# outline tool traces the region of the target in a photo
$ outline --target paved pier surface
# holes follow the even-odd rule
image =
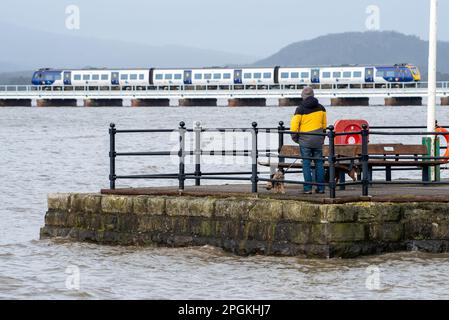
[[[301,191],[301,187],[286,186],[286,194],[277,194],[273,191],[266,190],[265,185],[259,185],[257,196],[261,198],[279,199],[304,201],[308,202],[329,204],[334,203],[340,203],[361,202],[365,201],[376,202],[449,202],[449,185],[376,185],[369,188],[370,197],[361,197],[362,191],[360,186],[352,186],[348,187],[343,191],[337,189],[337,199],[330,199],[328,193],[321,195],[316,194],[310,195],[304,195]],[[186,187],[181,194],[187,196],[202,196],[225,197],[252,196],[251,191],[251,185],[242,185],[211,185],[195,187],[193,186]],[[101,194],[126,195],[171,195],[181,195],[177,187],[151,187],[149,188],[124,188],[112,190],[108,189],[101,190]]]

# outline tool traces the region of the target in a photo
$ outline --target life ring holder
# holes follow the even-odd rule
[[[435,131],[436,132],[442,134],[440,133],[444,133],[446,134],[442,135],[446,141],[447,147],[444,155],[442,156],[448,159],[445,159],[441,160],[445,163],[448,163],[449,161],[449,136],[447,133],[449,133],[449,131],[444,128],[440,127],[437,127]]]

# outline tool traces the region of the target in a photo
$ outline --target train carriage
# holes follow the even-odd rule
[[[147,69],[83,69],[75,70],[53,69],[40,69],[33,74],[32,84],[42,86],[113,86],[136,87],[153,85],[170,88],[184,85],[213,86],[246,85],[250,86],[289,85],[304,85],[319,84],[330,85],[339,84],[350,85],[357,84],[361,85],[366,84],[408,83],[422,80],[419,69],[415,66],[410,64],[397,64],[382,66],[332,66],[298,67],[242,68],[212,68],[164,69],[155,68]]]

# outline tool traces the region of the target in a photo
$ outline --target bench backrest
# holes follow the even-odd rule
[[[368,147],[368,154],[370,155],[383,156],[381,155],[389,156],[393,155],[414,156],[423,156],[428,154],[426,145],[415,145],[393,144],[370,144]],[[362,149],[361,145],[335,145],[335,150],[336,156],[343,157],[351,157],[358,156],[362,153]],[[299,145],[284,145],[281,149],[280,156],[299,156]],[[329,146],[324,144],[323,149],[323,155],[328,157],[329,153]]]
[[[424,145],[415,145],[393,144],[372,144],[368,146],[368,151],[369,155],[405,155],[403,156],[410,155],[427,155],[427,147]]]
[[[357,156],[360,149],[362,148],[358,145],[336,145],[335,147],[335,151],[337,156],[346,157],[350,157]],[[285,145],[281,148],[280,155],[281,156],[299,156],[299,146],[297,145]],[[323,149],[323,155],[327,157],[329,154],[329,146],[324,144]]]

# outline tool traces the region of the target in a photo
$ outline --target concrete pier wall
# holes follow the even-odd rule
[[[331,101],[331,106],[369,106],[369,98],[332,98]]]
[[[302,98],[282,98],[280,99],[279,100],[279,106],[284,107],[285,107],[300,106],[298,105],[302,102]]]
[[[179,106],[182,107],[216,107],[217,105],[217,99],[180,99],[179,102]]]
[[[254,254],[327,258],[339,257],[352,258],[363,255],[409,250],[418,250],[437,253],[449,251],[449,203],[375,203],[317,204],[288,200],[259,199],[246,197],[236,198],[169,196],[124,196],[93,194],[53,194],[48,196],[48,210],[45,217],[45,225],[41,230],[41,238],[63,237],[77,241],[87,241],[101,244],[124,245],[153,245],[176,247],[211,245],[239,255],[249,255]]]
[[[36,102],[36,106],[39,107],[76,107],[77,105],[77,100],[75,99],[37,99]]]
[[[237,99],[229,99],[228,102],[228,106],[231,107],[262,107],[266,106],[266,99],[264,98],[239,98]]]
[[[122,107],[123,105],[123,100],[121,99],[88,99],[84,100],[84,106],[87,107]]]
[[[135,99],[131,100],[131,106],[134,107],[169,107],[170,105],[170,100],[168,99]]]
[[[385,105],[388,106],[422,106],[422,97],[394,97],[390,98],[385,98]]]
[[[0,107],[31,107],[32,105],[32,100],[30,99],[0,99]]]

